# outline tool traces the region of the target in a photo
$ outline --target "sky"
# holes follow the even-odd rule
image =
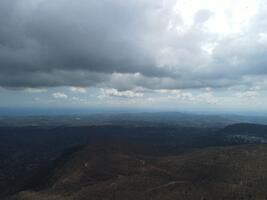
[[[267,38],[267,2],[263,0],[147,0],[42,0],[0,0],[0,107],[21,108],[25,107],[48,108],[62,107],[71,108],[116,108],[203,111],[267,112]]]

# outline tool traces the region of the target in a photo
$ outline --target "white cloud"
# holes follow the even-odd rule
[[[36,97],[35,96],[34,101],[40,101],[42,99],[38,97]]]
[[[71,100],[76,101],[80,101],[80,98],[78,97],[72,97]]]
[[[132,91],[131,90],[121,91],[116,90],[118,89],[111,88],[107,88],[109,89],[102,89],[102,95],[101,93],[100,98],[107,97],[117,97],[130,98],[134,98],[143,97],[144,95],[144,93]]]
[[[267,43],[267,34],[265,33],[259,33],[258,36],[258,42],[264,45],[266,45]]]
[[[68,97],[65,93],[59,92],[55,92],[57,93],[53,93],[52,96],[56,99],[67,99]]]
[[[218,103],[218,99],[214,96],[212,92],[208,91],[205,92],[200,94],[195,97],[196,101],[198,101],[204,103],[210,104],[214,104]]]
[[[237,92],[236,95],[237,97],[244,98],[254,98],[260,96],[260,93],[257,91],[245,91],[243,92]]]
[[[194,98],[191,92],[181,92],[176,94],[176,98],[183,100],[187,100],[190,101],[194,100]]]
[[[26,88],[25,91],[31,93],[44,93],[48,91],[46,88]]]
[[[84,88],[80,87],[70,87],[70,91],[77,93],[85,93],[88,91]]]
[[[218,98],[216,98],[213,94],[212,90],[210,88],[206,88],[203,90],[205,91],[198,94],[193,94],[192,92],[185,90],[172,90],[166,89],[156,90],[157,93],[159,93],[159,95],[164,97],[162,94],[166,95],[167,97],[168,98],[173,101],[175,100],[184,101],[182,102],[197,103],[214,104],[218,103]]]

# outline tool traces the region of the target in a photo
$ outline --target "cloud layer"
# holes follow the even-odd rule
[[[0,86],[13,88],[22,87],[40,87],[63,86],[115,88],[109,95],[130,96],[135,94],[127,91],[137,87],[152,89],[212,88],[242,86],[251,87],[257,85],[261,85],[267,74],[267,23],[266,19],[267,5],[262,1],[228,1],[223,2],[206,0],[199,4],[194,1],[188,1],[186,5],[182,1],[144,0],[107,0],[103,1],[95,0],[11,0],[0,0]],[[80,89],[73,89],[73,92],[85,92]],[[122,89],[126,93],[119,93]]]

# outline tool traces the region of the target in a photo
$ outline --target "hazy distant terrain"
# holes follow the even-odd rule
[[[146,116],[120,115],[111,122],[111,118],[95,121],[90,125],[86,125],[86,120],[80,117],[82,124],[70,121],[73,116],[59,117],[31,117],[16,119],[20,120],[17,127],[11,122],[0,127],[0,193],[2,198],[21,200],[52,199],[59,200],[63,199],[72,200],[95,199],[217,199],[265,199],[267,195],[266,189],[267,183],[267,126],[249,123],[236,123],[224,126],[217,122],[225,117],[211,118],[204,116],[190,120],[195,123],[182,124],[190,119],[185,117],[180,119],[176,115],[164,113],[161,117],[156,115],[152,118]],[[9,122],[5,118],[2,122]],[[121,125],[116,124],[120,121]]]
[[[254,116],[232,115],[206,115],[185,113],[175,112],[157,112],[153,113],[147,112],[140,112],[136,113],[108,113],[88,114],[80,115],[76,114],[60,115],[32,115],[28,116],[22,115],[4,116],[0,117],[0,126],[40,126],[45,127],[68,126],[77,126],[100,125],[108,125],[131,126],[173,126],[201,127],[223,127],[227,125],[238,123],[254,123],[267,124],[267,117],[263,116]]]

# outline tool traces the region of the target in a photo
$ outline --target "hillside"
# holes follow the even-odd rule
[[[149,199],[148,195],[152,195],[154,200],[158,198],[156,194],[163,195],[162,199],[173,199],[176,195],[181,196],[185,199],[198,199],[202,197],[208,199],[218,199],[216,193],[225,193],[228,199],[235,199],[234,195],[246,199],[250,195],[259,195],[260,199],[266,194],[262,188],[267,186],[265,182],[267,152],[266,143],[267,134],[265,125],[251,124],[233,124],[221,129],[172,126],[151,127],[113,126],[47,127],[0,127],[0,159],[1,163],[0,170],[0,193],[1,199],[7,196],[11,199],[21,200],[44,199],[62,199],[76,200],[85,199],[88,195],[93,199],[130,199],[134,197],[141,199]]]
[[[236,124],[230,125],[218,131],[217,134],[218,135],[223,138],[224,141],[229,144],[232,145],[245,144],[243,143],[250,144],[254,144],[267,143],[267,127],[266,125],[256,124],[244,123],[240,123],[242,124]]]
[[[122,200],[147,199],[163,200],[168,199],[186,199],[190,200],[199,199],[267,199],[267,145],[253,146],[221,147],[198,150],[174,156],[150,156],[136,155],[124,152],[120,149],[113,147],[92,148],[88,147],[80,151],[73,153],[65,163],[57,167],[52,171],[44,185],[36,191],[32,190],[23,191],[9,199],[16,200],[44,200],[48,199],[63,200],[85,200],[89,198],[93,200],[112,199]]]

